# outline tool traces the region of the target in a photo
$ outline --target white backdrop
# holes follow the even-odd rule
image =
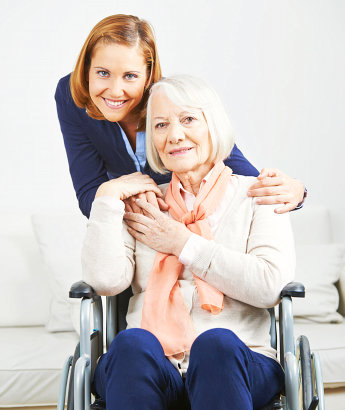
[[[177,0],[173,1],[137,0],[128,1],[92,0],[56,1],[36,0],[26,1],[0,0],[1,7],[0,28],[1,53],[0,74],[1,118],[0,127],[1,145],[0,156],[1,178],[0,210],[16,209],[21,210],[75,209],[77,204],[71,182],[55,107],[54,94],[57,81],[72,70],[81,47],[90,29],[101,19],[110,14],[125,13],[137,15],[150,21],[155,29],[164,74],[185,73],[194,74],[204,78],[216,88],[223,100],[234,125],[238,146],[256,167],[277,167],[302,180],[310,190],[307,203],[321,203],[331,208],[334,224],[334,235],[337,240],[345,241],[345,185],[342,174],[345,150],[345,0]]]

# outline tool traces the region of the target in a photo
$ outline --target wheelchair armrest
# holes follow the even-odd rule
[[[295,348],[293,326],[293,318],[292,297],[305,297],[305,288],[303,284],[296,282],[290,282],[285,286],[281,292],[281,301],[279,305],[279,324],[280,346],[280,363],[284,368],[285,362],[285,357],[286,353],[291,353],[295,356]]]
[[[97,295],[97,294],[90,285],[83,281],[81,281],[74,283],[71,287],[69,293],[69,297],[72,298],[86,298],[90,299]]]
[[[290,282],[285,286],[281,292],[281,298],[285,297],[283,296],[297,297],[304,298],[305,296],[305,288],[303,284],[298,282]]]

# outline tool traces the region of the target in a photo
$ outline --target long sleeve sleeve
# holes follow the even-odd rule
[[[246,253],[234,250],[235,246],[228,246],[217,242],[193,235],[186,244],[182,253],[189,256],[183,258],[186,265],[192,272],[212,285],[231,298],[261,308],[265,308],[273,306],[278,302],[281,289],[289,282],[293,280],[295,267],[295,255],[292,231],[288,214],[279,215],[274,213],[274,206],[266,206],[254,205],[254,211],[247,243]]]
[[[245,158],[243,154],[238,148],[235,143],[233,148],[229,157],[224,160],[225,165],[231,168],[234,174],[246,176],[253,176],[257,177],[259,175],[259,171]]]
[[[87,114],[82,110],[76,106],[71,96],[69,86],[69,78],[64,77],[59,82],[56,90],[55,97],[59,122],[69,163],[69,168],[81,211],[85,216],[89,217],[91,206],[98,188],[101,184],[109,179],[107,173],[103,160],[97,150],[92,141],[88,138],[83,119]]]
[[[82,264],[83,280],[92,286],[98,294],[108,296],[119,294],[124,290],[129,287],[132,281],[135,269],[134,255],[135,241],[128,232],[123,222],[124,206],[123,202],[111,197],[100,197],[94,201],[92,207],[86,235],[82,250]]]

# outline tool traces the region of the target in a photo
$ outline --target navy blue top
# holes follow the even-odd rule
[[[59,120],[69,164],[69,168],[81,211],[85,216],[89,217],[92,204],[98,187],[104,182],[112,178],[116,178],[126,174],[137,172],[134,162],[127,151],[118,124],[105,120],[95,120],[88,116],[85,109],[81,109],[76,106],[72,98],[69,85],[70,74],[59,80],[55,95]],[[257,176],[259,173],[257,169],[249,163],[235,144],[230,156],[224,162],[232,169],[234,173],[249,176]],[[146,161],[144,172],[152,177],[157,184],[169,182],[172,174],[161,175],[153,172]]]

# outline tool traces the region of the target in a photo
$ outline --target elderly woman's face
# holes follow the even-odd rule
[[[207,123],[201,110],[189,108],[188,109],[177,106],[159,89],[151,98],[151,115],[153,138],[154,145],[165,167],[169,170],[178,173],[203,170],[209,165],[210,170],[213,165],[210,160],[212,145]]]

